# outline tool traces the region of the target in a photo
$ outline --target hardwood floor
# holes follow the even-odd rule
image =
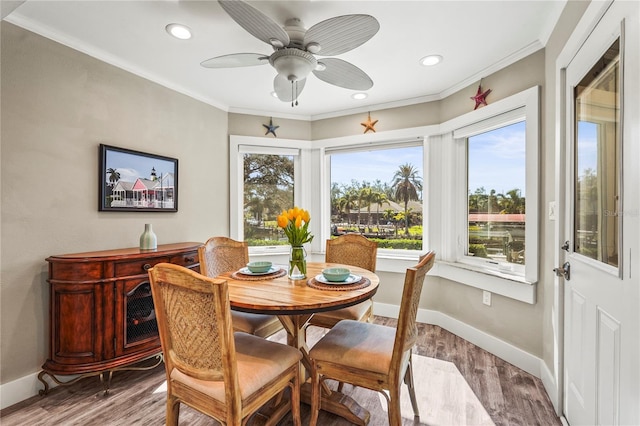
[[[462,412],[458,420],[440,421],[441,425],[458,426],[465,423],[461,419],[478,419],[464,414],[470,410],[470,403],[461,396],[469,387],[474,401],[488,420],[485,424],[506,425],[561,425],[540,380],[437,326],[419,324],[419,339],[413,353],[426,357],[432,361],[439,360],[452,364],[451,369],[459,371],[460,380],[446,392],[436,387],[436,382],[430,372],[414,370],[414,377],[433,397],[429,406],[420,406],[421,422],[405,416],[402,425],[425,425],[445,409]],[[100,381],[95,377],[84,379],[75,384],[55,388],[45,397],[37,396],[0,411],[0,422],[3,426],[24,425],[164,425],[165,395],[162,386],[165,379],[164,365],[148,371],[124,371],[114,373],[109,396],[102,396]],[[353,392],[354,399],[371,411],[371,426],[387,425],[385,407],[377,393],[364,389],[355,389],[345,385],[345,393]],[[180,416],[181,426],[216,425],[216,421],[182,405]],[[345,420],[322,411],[318,424],[330,426],[348,425]],[[311,343],[322,335],[322,329],[311,327],[308,334]],[[308,424],[309,406],[302,404],[302,424]],[[394,326],[395,320],[377,316],[374,322]],[[292,424],[289,414],[279,425],[288,426]],[[284,335],[277,334],[273,340],[284,341]]]

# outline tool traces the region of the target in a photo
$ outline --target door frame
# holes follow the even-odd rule
[[[622,376],[621,391],[628,391],[623,396],[622,423],[637,423],[640,419],[640,368],[637,364],[637,359],[640,354],[640,314],[636,308],[640,305],[640,283],[638,270],[640,247],[640,187],[632,184],[621,187],[624,206],[624,230],[625,249],[620,252],[621,265],[626,265],[623,271],[625,278],[632,281],[626,287],[625,296],[629,302],[623,314],[624,332],[625,337],[621,367],[629,374]],[[566,187],[568,144],[572,143],[567,138],[567,126],[572,124],[566,122],[567,101],[566,96],[566,69],[591,34],[615,2],[619,8],[624,3],[613,0],[591,2],[557,57],[554,67],[555,73],[555,89],[553,97],[556,107],[554,114],[555,165],[554,172],[554,183],[555,211],[553,259],[554,267],[561,266],[566,254],[561,250],[567,230],[565,224],[571,200],[567,200]],[[640,101],[637,97],[640,92],[640,81],[624,76],[640,69],[640,12],[636,4],[633,17],[624,28],[626,38],[631,44],[624,47],[623,90],[621,104],[626,110],[623,117],[622,146],[624,153],[621,166],[627,182],[640,182],[640,170],[637,165],[640,154],[640,147],[623,141],[636,139],[640,133]],[[564,386],[564,326],[564,302],[565,281],[552,275],[553,279],[553,305],[551,309],[551,322],[553,341],[552,371],[545,385],[557,413],[566,422],[563,411],[565,403]],[[552,274],[550,270],[544,273]]]
[[[609,8],[615,0],[608,0],[603,2],[598,1],[590,3],[556,60],[555,67],[555,84],[554,99],[556,107],[554,119],[555,123],[555,140],[554,191],[554,200],[549,207],[550,215],[553,211],[554,231],[553,266],[559,266],[564,263],[565,257],[561,248],[565,241],[565,216],[571,208],[566,196],[566,162],[567,144],[572,142],[566,139],[567,132],[566,111],[567,107],[566,90],[566,69]],[[557,414],[566,422],[563,412],[564,400],[564,302],[565,283],[564,279],[552,274],[553,280],[553,305],[552,309],[553,345],[553,383],[546,387]]]

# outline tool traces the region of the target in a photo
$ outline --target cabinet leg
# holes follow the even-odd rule
[[[100,373],[100,381],[102,385],[103,389],[103,395],[107,397],[109,393],[109,389],[111,381],[113,374],[113,370],[111,370]],[[108,374],[108,376],[105,381],[105,375]]]
[[[45,375],[49,376],[58,386],[67,386],[76,383],[80,380],[88,377],[99,376],[103,391],[103,396],[108,396],[113,372],[118,371],[143,371],[155,368],[163,362],[163,354],[159,353],[151,356],[140,362],[143,363],[151,358],[155,358],[150,365],[148,362],[147,365],[134,365],[114,368],[112,369],[99,372],[92,372],[81,374],[70,380],[66,381],[62,381],[54,374],[43,369],[38,375],[38,380],[42,382],[44,386],[44,389],[39,390],[39,395],[44,396],[48,394],[50,388],[49,384],[44,378]]]

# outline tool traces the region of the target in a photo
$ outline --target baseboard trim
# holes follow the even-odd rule
[[[38,395],[40,390],[44,388],[42,384],[37,377],[39,373],[33,373],[10,382],[0,385],[0,409],[4,409],[19,402],[32,397]]]
[[[469,325],[440,312],[431,310],[419,309],[417,316],[417,321],[438,326],[468,341],[502,359],[539,378],[541,377],[541,367],[544,363],[541,359],[498,338],[490,335]],[[378,315],[394,318],[398,318],[399,306],[395,305],[374,302],[374,313]]]
[[[541,374],[540,378],[547,393],[557,414],[560,416],[561,412],[560,407],[561,407],[558,388],[557,381],[555,377],[544,362],[541,361],[540,368]]]

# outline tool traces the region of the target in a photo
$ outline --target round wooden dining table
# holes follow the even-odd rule
[[[373,297],[378,288],[379,279],[376,274],[362,268],[334,263],[307,262],[307,278],[300,280],[293,280],[287,277],[285,265],[274,265],[274,272],[264,275],[249,275],[234,271],[223,273],[216,278],[227,280],[231,309],[241,311],[255,313],[277,315],[287,333],[287,343],[299,349],[303,356],[301,370],[301,394],[303,401],[310,402],[310,385],[306,380],[306,371],[310,371],[309,348],[306,341],[306,328],[311,317],[317,312],[334,310],[354,305]],[[355,424],[366,425],[369,420],[369,412],[348,396],[323,386],[321,408],[345,418]],[[328,284],[316,279],[323,269],[332,266],[340,266],[349,268],[352,274],[362,278],[358,281],[347,284]]]

